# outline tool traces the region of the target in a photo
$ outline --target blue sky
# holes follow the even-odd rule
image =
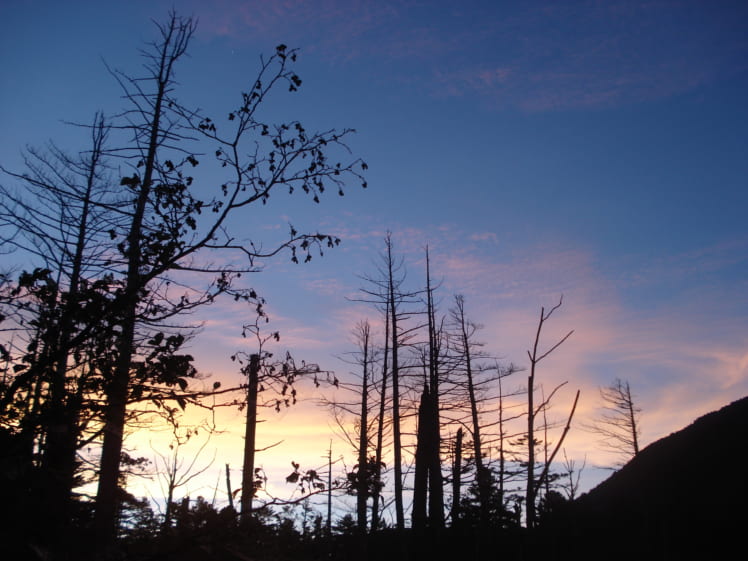
[[[581,389],[580,422],[594,413],[597,388],[618,376],[629,379],[643,409],[644,441],[651,442],[748,392],[748,5],[741,1],[574,2],[278,1],[173,2],[183,15],[196,15],[200,24],[188,58],[178,71],[183,100],[211,111],[223,111],[254,76],[260,57],[281,43],[302,49],[297,72],[305,82],[297,95],[279,95],[267,108],[272,117],[302,120],[307,128],[355,127],[350,149],[369,163],[367,191],[351,184],[344,197],[325,196],[320,206],[300,197],[276,196],[261,214],[237,221],[237,236],[260,240],[287,225],[339,234],[344,245],[303,267],[277,259],[251,281],[269,300],[268,309],[286,347],[344,375],[349,368],[335,358],[352,348],[348,334],[358,319],[375,312],[347,302],[361,284],[358,275],[372,273],[385,231],[393,231],[396,249],[406,258],[411,285],[422,285],[423,247],[429,244],[445,313],[453,292],[465,293],[468,312],[483,328],[487,350],[523,365],[540,307],[554,305],[563,293],[565,306],[554,316],[548,338],[575,328],[574,336],[547,365],[547,383],[569,379],[569,391],[558,405],[561,416],[577,387]],[[18,165],[18,149],[51,139],[75,149],[82,135],[59,121],[88,122],[97,108],[113,114],[124,105],[102,62],[134,74],[141,68],[136,50],[155,35],[149,18],[164,20],[172,2],[88,2],[10,1],[0,6],[0,157],[4,166]],[[225,304],[204,312],[206,327],[194,350],[202,369],[224,380],[239,380],[228,357],[240,344],[237,326],[243,313]],[[267,423],[292,445],[278,457],[299,452],[304,446],[287,433],[294,414],[321,435],[309,457],[321,457],[328,440],[325,418],[306,405],[282,422]],[[579,455],[596,453],[589,436],[578,431],[569,444]]]

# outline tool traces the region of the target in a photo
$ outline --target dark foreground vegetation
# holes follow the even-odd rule
[[[739,468],[723,474],[714,469],[722,460],[741,467],[748,457],[748,397],[700,418],[688,427],[646,447],[640,454],[599,486],[572,502],[557,496],[557,502],[545,509],[537,527],[531,530],[516,525],[490,526],[482,529],[466,522],[436,531],[386,528],[361,535],[349,515],[328,532],[319,516],[302,530],[281,513],[262,508],[248,524],[240,524],[238,514],[229,507],[218,512],[202,499],[179,506],[174,527],[165,533],[147,504],[126,497],[121,539],[108,556],[113,559],[194,561],[299,560],[325,559],[418,560],[481,560],[604,559],[733,559],[742,547],[744,529],[748,523],[748,485]],[[1,528],[4,550],[9,559],[42,559],[47,558],[94,559],[91,545],[94,541],[90,507],[77,503],[64,556],[48,556],[31,546],[45,529],[34,524],[36,515],[29,507],[24,488],[6,459],[3,464],[2,501],[16,507]],[[3,451],[14,444],[5,439]]]

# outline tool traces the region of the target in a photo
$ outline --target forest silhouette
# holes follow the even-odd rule
[[[0,221],[3,249],[34,263],[29,269],[0,271],[3,376],[0,388],[0,491],[8,509],[0,531],[8,559],[155,559],[188,561],[286,559],[466,559],[709,558],[737,547],[745,516],[746,483],[741,471],[748,441],[748,397],[702,418],[688,428],[639,450],[638,414],[628,381],[612,384],[606,404],[621,415],[605,428],[608,444],[623,456],[622,467],[591,492],[578,497],[580,466],[560,461],[581,393],[562,401],[564,382],[544,388],[544,360],[573,336],[573,329],[550,341],[544,330],[564,301],[540,309],[525,370],[502,362],[484,350],[463,296],[456,295],[447,314],[441,313],[427,247],[424,288],[408,289],[404,264],[389,233],[372,274],[363,276],[359,302],[368,304],[378,319],[355,326],[356,349],[349,358],[359,377],[353,382],[289,354],[275,356],[267,349],[281,334],[269,330],[264,299],[246,280],[275,258],[301,264],[339,246],[337,236],[289,227],[286,237],[237,242],[234,218],[263,205],[280,190],[319,202],[356,184],[366,188],[366,163],[347,149],[352,129],[309,131],[298,121],[265,123],[260,108],[279,91],[297,92],[303,82],[293,69],[299,52],[282,44],[260,62],[258,73],[223,116],[208,116],[179,102],[175,69],[188,51],[197,22],[172,13],[144,50],[145,74],[134,76],[111,70],[128,106],[112,118],[97,113],[86,127],[91,144],[74,153],[55,145],[26,151],[24,171],[2,168]],[[301,381],[329,391],[324,403],[352,446],[354,462],[343,478],[332,479],[332,452],[325,472],[295,463],[285,482],[298,493],[292,498],[267,497],[267,475],[256,461],[259,413],[294,406]],[[179,450],[190,440],[219,426],[186,427],[184,411],[219,404],[243,412],[246,428],[241,482],[234,488],[226,467],[227,506],[179,494],[186,483],[205,469],[195,456],[184,465]],[[251,350],[231,356],[246,382],[231,388],[202,380],[184,344],[201,334],[189,317],[219,300],[243,306],[251,319],[237,329]],[[123,445],[127,433],[155,420],[172,428],[174,440],[159,462],[168,491],[163,511],[128,491],[128,477],[148,469],[148,458],[131,456]],[[332,516],[332,493],[355,499],[353,511]],[[326,517],[309,506],[311,496],[328,497]],[[551,405],[564,408],[562,419],[550,418]],[[211,185],[204,186],[204,168],[210,169]]]

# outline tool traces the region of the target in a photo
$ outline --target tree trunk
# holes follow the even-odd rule
[[[537,350],[543,318],[543,310],[541,307],[541,317],[538,327],[531,363],[530,375],[528,376],[527,397],[528,402],[527,425],[527,438],[528,456],[527,465],[525,505],[526,505],[526,524],[527,528],[533,528],[535,525],[535,477],[534,473],[535,461],[535,439],[534,435],[535,421],[534,388],[535,373]]]
[[[460,509],[461,484],[462,466],[462,449],[463,431],[460,426],[456,434],[454,454],[454,460],[452,468],[452,510],[451,514],[453,526],[458,525],[461,516]]]
[[[537,492],[542,481],[535,481],[535,420],[537,412],[535,408],[534,397],[534,388],[536,369],[539,362],[549,355],[571,336],[573,330],[569,332],[548,350],[542,354],[538,354],[538,350],[542,328],[544,324],[550,317],[562,304],[562,299],[558,304],[551,308],[546,315],[544,306],[541,310],[532,352],[527,351],[530,362],[530,373],[528,377],[527,397],[528,401],[527,424],[527,438],[528,456],[526,490],[525,498],[526,506],[526,524],[528,528],[533,528],[536,523],[536,502]],[[539,407],[546,407],[545,399]]]
[[[371,531],[375,531],[379,528],[380,510],[379,512],[380,492],[379,484],[381,481],[381,472],[383,449],[384,423],[386,411],[386,401],[388,370],[389,342],[389,330],[390,326],[389,317],[389,307],[385,313],[385,344],[382,371],[382,376],[379,407],[379,414],[377,422],[377,429],[374,472],[374,478],[375,486],[372,504]]]
[[[399,531],[404,530],[405,526],[403,496],[402,460],[401,435],[399,392],[399,375],[398,352],[399,346],[397,320],[397,309],[395,297],[393,262],[391,242],[388,236],[387,241],[387,260],[388,270],[389,304],[391,327],[392,366],[393,432],[394,478],[395,509],[396,513],[396,526]]]
[[[136,203],[126,243],[127,267],[124,292],[120,300],[121,336],[117,345],[118,357],[107,393],[108,402],[106,406],[101,462],[94,523],[98,538],[105,548],[112,542],[116,535],[117,496],[120,461],[124,436],[127,402],[132,362],[135,351],[134,344],[137,310],[145,289],[141,274],[142,260],[141,242],[147,202],[150,198],[156,167],[157,152],[161,144],[163,132],[161,127],[162,107],[172,79],[173,65],[184,53],[194,28],[191,21],[183,22],[173,15],[168,26],[164,29],[163,39],[154,58],[158,66],[154,68],[152,77],[156,83],[156,91],[153,96],[153,108],[147,124],[148,140],[145,152],[143,177],[139,180]]]
[[[419,531],[425,528],[427,521],[427,498],[429,470],[428,465],[428,441],[429,435],[428,426],[429,402],[428,387],[424,386],[418,410],[418,420],[413,487],[413,504],[411,518],[411,523],[414,530]]]
[[[250,357],[248,375],[247,408],[245,431],[245,439],[242,478],[241,511],[241,522],[245,524],[251,519],[252,502],[255,491],[255,481],[254,464],[256,444],[257,400],[259,381],[259,355],[253,353]]]
[[[230,470],[228,462],[225,466],[226,482],[228,500],[230,509],[234,509],[233,494],[230,477]]]
[[[505,458],[505,437],[504,424],[503,407],[504,397],[502,383],[502,374],[497,363],[497,372],[499,373],[498,382],[498,414],[499,444],[498,448],[499,458],[498,489],[498,493],[502,508],[503,510],[504,502],[504,495],[506,475]]]
[[[636,415],[636,411],[631,394],[629,382],[625,381],[625,401],[630,425],[631,429],[631,433],[634,456],[638,455],[639,451],[638,434],[639,430]]]
[[[370,476],[369,472],[368,451],[368,381],[369,359],[369,324],[365,323],[361,328],[361,339],[363,355],[363,364],[362,391],[360,415],[358,463],[357,515],[358,530],[362,534],[366,533],[367,509],[367,503],[369,488],[368,484]]]
[[[435,310],[432,289],[430,283],[430,262],[428,248],[426,248],[427,304],[429,339],[429,390],[427,426],[428,436],[427,442],[429,491],[429,524],[432,528],[439,529],[444,528],[444,513],[443,480],[441,469],[440,445],[441,441],[440,433],[439,378],[439,369],[440,351],[435,319]]]
[[[471,343],[464,311],[464,299],[460,296],[456,296],[456,311],[459,324],[461,341],[463,349],[472,427],[473,451],[476,469],[476,480],[478,491],[480,521],[482,525],[488,524],[489,512],[490,490],[491,483],[488,471],[483,461],[482,452],[482,443],[478,408],[472,368]]]
[[[82,206],[77,225],[77,232],[67,293],[61,303],[59,329],[50,365],[49,402],[50,413],[42,464],[42,475],[46,479],[44,500],[49,514],[47,525],[54,542],[63,541],[67,534],[66,529],[70,520],[70,499],[74,482],[78,433],[77,420],[79,407],[74,396],[69,396],[67,387],[68,365],[74,326],[73,316],[76,312],[89,224],[89,218],[93,192],[106,137],[106,130],[102,116],[97,114],[92,127],[92,143],[90,159],[85,163],[86,185],[82,195]],[[58,548],[63,546],[57,543]]]

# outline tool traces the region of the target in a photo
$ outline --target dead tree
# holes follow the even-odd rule
[[[461,482],[462,470],[462,451],[463,429],[459,427],[455,436],[454,451],[454,455],[452,469],[452,502],[451,517],[453,526],[458,524],[460,519]]]
[[[379,527],[380,515],[381,514],[380,503],[382,486],[382,475],[384,440],[386,405],[387,396],[389,341],[389,331],[390,327],[389,316],[389,311],[385,311],[385,327],[384,346],[382,358],[381,376],[379,386],[379,409],[377,419],[376,440],[374,457],[373,478],[377,483],[372,492],[371,521],[371,527],[372,531],[376,531]]]
[[[159,27],[160,38],[146,55],[148,75],[142,80],[115,73],[132,108],[123,115],[119,130],[131,133],[133,140],[116,151],[132,169],[132,175],[120,180],[130,197],[130,205],[125,205],[128,222],[127,231],[112,233],[119,241],[123,272],[122,288],[117,295],[117,318],[118,334],[116,361],[108,388],[95,523],[100,541],[110,543],[114,535],[119,459],[123,441],[131,368],[136,358],[135,335],[138,318],[151,313],[150,322],[178,316],[227,293],[237,299],[260,303],[254,290],[234,286],[241,274],[260,271],[260,262],[288,250],[293,262],[299,262],[299,252],[309,261],[315,248],[335,247],[340,240],[323,234],[300,234],[291,226],[289,239],[265,247],[259,242],[237,243],[227,228],[229,217],[253,205],[263,205],[278,188],[302,191],[317,201],[330,184],[342,193],[346,178],[366,167],[363,162],[335,163],[328,160],[328,150],[344,146],[343,139],[351,130],[310,133],[297,121],[272,126],[259,120],[258,108],[271,92],[281,84],[296,92],[302,82],[290,68],[298,53],[280,44],[271,58],[261,61],[260,71],[249,92],[243,92],[238,107],[218,121],[182,106],[174,95],[176,65],[185,54],[195,28],[195,21],[172,15],[168,23]],[[219,173],[227,173],[215,198],[208,200],[199,199],[188,171],[200,163],[191,149],[198,140],[211,145]],[[197,299],[178,298],[153,306],[151,297],[160,288],[166,292],[173,277],[187,272],[198,273],[211,279]],[[206,258],[219,250],[225,257],[213,261]]]
[[[242,370],[247,376],[247,399],[245,427],[245,439],[242,474],[242,491],[240,505],[240,513],[242,522],[247,523],[251,515],[253,498],[256,492],[255,477],[255,460],[257,413],[257,399],[259,384],[260,354],[253,353],[249,357],[249,362]]]
[[[369,423],[368,415],[369,401],[369,374],[371,367],[370,340],[370,327],[367,321],[359,325],[359,335],[362,358],[361,356],[362,379],[359,427],[357,477],[356,485],[357,515],[357,524],[359,532],[363,534],[366,530],[366,508],[369,491],[369,480],[370,480],[368,455],[369,445],[368,433]]]
[[[497,405],[497,421],[496,421],[497,433],[498,469],[497,480],[497,491],[503,507],[507,494],[507,486],[510,480],[510,476],[508,468],[509,447],[508,443],[511,436],[507,429],[508,423],[520,416],[519,414],[515,415],[508,414],[506,407],[506,398],[512,395],[504,390],[504,379],[520,370],[514,364],[510,364],[509,367],[502,367],[497,361],[495,364],[495,369],[497,373],[496,385],[497,391],[496,397]]]
[[[426,306],[428,343],[423,357],[424,379],[423,390],[418,411],[412,522],[414,529],[421,529],[426,526],[436,530],[444,527],[443,477],[441,470],[440,401],[439,394],[440,390],[442,330],[437,326],[433,290],[431,283],[429,252],[426,248]]]
[[[568,457],[564,448],[563,453],[564,458],[563,467],[564,482],[560,485],[565,492],[568,499],[572,501],[576,499],[579,488],[582,473],[586,465],[586,455],[580,467],[574,459]]]
[[[489,515],[489,505],[491,489],[491,480],[488,468],[484,463],[484,457],[483,444],[481,436],[481,423],[479,417],[478,399],[476,392],[476,381],[474,377],[474,348],[476,344],[472,339],[478,327],[466,318],[463,295],[455,295],[455,306],[451,311],[452,321],[457,332],[456,350],[464,369],[470,417],[470,431],[472,436],[473,448],[481,523],[487,523]]]
[[[157,469],[157,475],[160,481],[165,497],[164,511],[161,531],[166,534],[171,530],[175,497],[175,493],[179,488],[184,487],[204,473],[212,466],[215,456],[203,465],[198,467],[198,462],[210,441],[212,435],[215,431],[215,427],[206,423],[198,426],[186,427],[181,427],[179,421],[179,408],[166,406],[160,412],[172,428],[172,439],[169,445],[170,453],[164,453],[154,450],[156,454],[155,462]],[[184,447],[195,438],[199,438],[202,431],[205,438],[195,451],[185,461]]]
[[[600,444],[602,448],[617,455],[619,459],[616,465],[621,466],[639,453],[640,424],[639,419],[641,411],[635,404],[628,381],[616,379],[608,386],[600,389],[600,394],[602,401],[602,409],[593,423],[585,426],[586,429],[600,436]]]
[[[253,336],[256,342],[256,352],[239,352],[230,357],[241,366],[241,373],[247,376],[246,393],[246,418],[240,508],[240,521],[246,525],[251,520],[253,509],[253,500],[263,481],[260,471],[255,465],[255,454],[258,450],[257,445],[256,428],[259,421],[258,413],[260,408],[269,408],[278,412],[297,403],[296,382],[301,378],[308,378],[316,385],[320,385],[320,378],[337,386],[339,381],[328,372],[323,372],[317,364],[302,362],[299,366],[288,351],[282,360],[273,359],[273,354],[265,348],[270,341],[280,341],[280,335],[277,331],[265,335],[260,332],[260,322],[267,319],[264,315],[255,319],[253,323],[243,326],[242,337]],[[265,396],[260,399],[260,392]]]
[[[386,282],[388,314],[390,321],[392,376],[392,416],[393,430],[394,482],[396,517],[397,530],[404,530],[403,478],[402,469],[402,446],[400,408],[400,383],[399,356],[400,342],[398,324],[400,318],[398,306],[402,298],[398,293],[398,285],[395,280],[394,259],[392,253],[392,246],[391,239],[388,235],[386,239],[386,246],[387,258],[386,262],[387,278]]]
[[[385,252],[382,254],[378,277],[363,277],[369,286],[360,289],[364,296],[356,300],[376,305],[382,311],[387,323],[386,332],[388,336],[388,352],[384,357],[385,364],[389,364],[388,381],[391,392],[392,442],[393,450],[394,496],[397,530],[405,529],[405,519],[403,495],[403,471],[401,413],[401,384],[403,380],[401,364],[401,350],[412,335],[411,331],[404,326],[404,322],[414,313],[407,308],[417,303],[416,294],[403,291],[404,276],[402,261],[398,262],[394,254],[391,234],[389,232],[385,238]]]
[[[104,231],[119,220],[107,207],[113,201],[108,179],[106,144],[109,128],[102,114],[97,114],[90,126],[91,144],[85,152],[72,156],[51,141],[45,150],[28,149],[24,155],[26,172],[18,173],[0,167],[3,173],[21,185],[17,190],[0,185],[0,225],[5,243],[31,256],[40,266],[33,271],[21,274],[15,293],[20,307],[15,322],[20,329],[35,326],[28,336],[26,365],[18,364],[13,368],[16,374],[0,397],[0,416],[10,403],[23,394],[32,399],[31,408],[34,412],[21,422],[22,431],[41,444],[40,476],[33,501],[43,501],[44,527],[52,541],[66,539],[69,521],[71,493],[75,483],[77,449],[81,446],[88,416],[87,400],[101,385],[101,378],[92,383],[90,350],[96,346],[106,299],[97,278],[103,277],[106,265],[104,255],[114,248]]]
[[[425,384],[418,407],[415,460],[413,483],[413,502],[411,516],[411,525],[414,530],[421,531],[426,527],[428,519],[427,505],[429,472],[428,467],[428,462],[430,442],[429,425],[431,414],[431,396],[428,388]]]
[[[527,431],[526,435],[527,445],[527,467],[525,500],[526,514],[526,524],[528,528],[534,528],[536,521],[536,500],[538,490],[547,475],[552,457],[546,463],[542,476],[536,479],[535,472],[536,461],[535,448],[538,444],[535,436],[536,426],[536,417],[546,406],[556,392],[562,386],[557,386],[544,401],[537,406],[535,402],[535,388],[537,369],[539,363],[548,356],[562,344],[572,335],[573,330],[569,332],[545,352],[540,352],[539,348],[542,329],[545,323],[562,304],[562,298],[559,303],[546,312],[542,306],[532,350],[527,351],[530,362],[530,372],[528,377],[527,394]],[[577,402],[575,398],[572,415]],[[568,424],[564,434],[568,431]],[[564,439],[560,439],[559,446]]]

